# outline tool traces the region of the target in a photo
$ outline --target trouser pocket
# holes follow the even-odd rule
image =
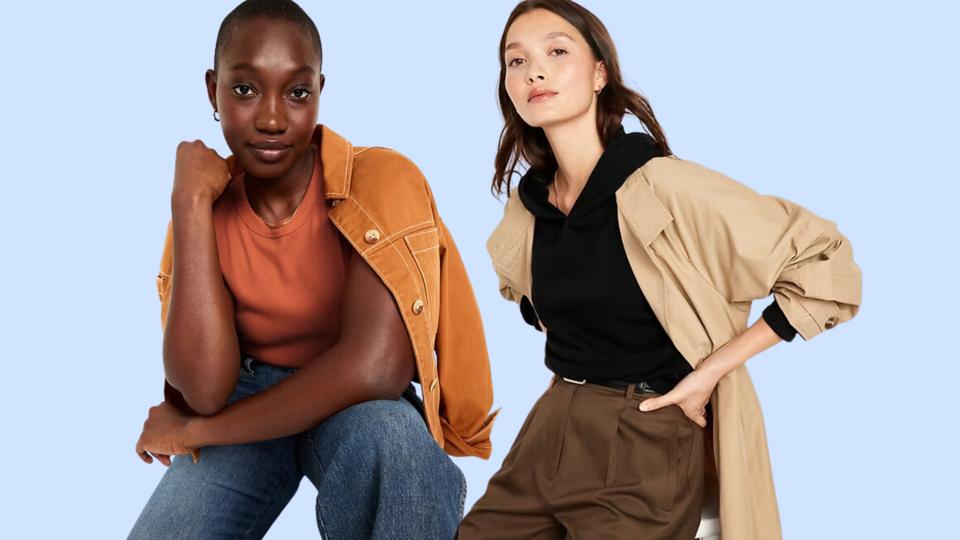
[[[692,428],[681,422],[670,412],[663,409],[648,412],[638,411],[636,400],[633,406],[625,407],[620,416],[611,446],[611,456],[606,485],[628,487],[638,500],[644,501],[649,507],[668,512],[674,509],[679,494],[687,484],[688,467],[690,459]]]

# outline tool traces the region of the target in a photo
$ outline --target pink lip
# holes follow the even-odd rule
[[[528,98],[528,103],[533,103],[543,101],[552,97],[556,95],[556,92],[546,91],[542,91],[544,92],[539,92],[535,93]]]

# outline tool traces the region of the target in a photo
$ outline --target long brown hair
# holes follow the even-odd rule
[[[505,80],[506,67],[504,49],[508,29],[519,16],[536,9],[545,9],[561,17],[577,29],[589,45],[595,58],[604,62],[608,81],[598,96],[597,127],[603,146],[617,133],[626,111],[635,115],[655,141],[664,156],[672,155],[667,139],[646,98],[624,85],[615,46],[605,26],[593,13],[571,0],[523,0],[514,8],[505,24],[499,47],[500,76],[498,90],[498,99],[504,122],[495,161],[495,169],[491,189],[494,195],[509,194],[512,174],[517,173],[517,166],[521,159],[531,168],[552,172],[558,165],[542,128],[532,127],[525,123],[517,112],[507,92]]]

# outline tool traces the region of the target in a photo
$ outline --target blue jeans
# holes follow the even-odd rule
[[[254,443],[202,447],[200,460],[195,465],[189,455],[176,455],[134,525],[128,539],[261,539],[298,489],[303,474],[317,487],[316,512],[317,527],[324,540],[367,539],[453,539],[462,516],[467,482],[459,468],[432,439],[418,410],[406,399],[368,401],[344,409],[313,428],[290,436]],[[261,363],[246,357],[230,402],[249,396],[276,384],[296,370]]]

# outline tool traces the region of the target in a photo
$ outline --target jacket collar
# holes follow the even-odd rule
[[[328,127],[322,124],[317,124],[312,135],[313,142],[318,145],[322,167],[323,183],[324,199],[345,199],[349,197],[353,162],[353,145],[343,137]],[[232,175],[237,175],[241,170],[233,154],[227,158],[227,163]]]
[[[503,217],[488,239],[486,247],[497,272],[515,289],[522,294],[529,294],[531,282],[531,262],[533,233],[535,218],[519,199],[518,188],[514,188],[508,197]],[[648,165],[658,160],[675,158],[668,156],[651,159],[631,173],[615,192],[619,212],[628,226],[629,231],[621,231],[621,235],[628,232],[640,240],[642,246],[646,249],[673,219],[672,214],[655,193],[650,181],[645,175],[650,169]]]

